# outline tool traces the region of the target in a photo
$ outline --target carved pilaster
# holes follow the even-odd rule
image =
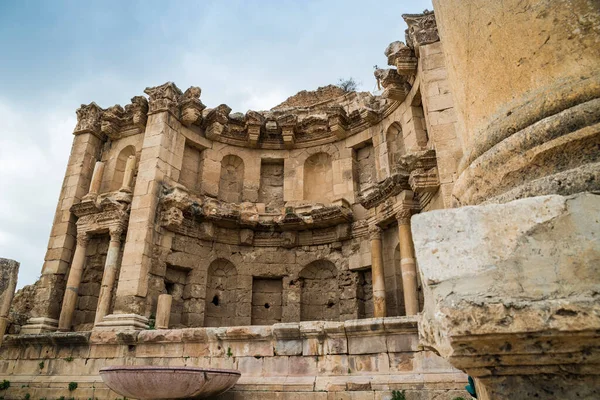
[[[73,133],[77,135],[85,133],[91,133],[101,139],[105,139],[101,131],[101,118],[104,110],[94,102],[87,105],[82,104],[80,108],[76,110],[77,120],[77,124]]]
[[[419,55],[419,47],[423,45],[434,43],[440,40],[437,28],[437,25],[434,12],[426,10],[421,14],[403,14],[402,16],[409,28],[406,31],[406,42],[408,46],[414,49],[416,54]]]
[[[168,82],[159,86],[146,88],[143,92],[149,95],[149,114],[152,114],[160,112],[167,111],[179,119],[179,109],[178,105],[179,99],[183,94],[179,88],[173,82]]]

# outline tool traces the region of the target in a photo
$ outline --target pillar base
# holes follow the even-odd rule
[[[102,321],[98,323],[94,326],[93,330],[112,331],[135,330],[141,330],[148,329],[148,319],[143,316],[135,314],[111,314],[104,317]]]
[[[590,216],[600,215],[600,195],[585,193],[567,197],[556,195],[530,198],[499,205],[476,206],[421,214],[413,218],[413,236],[425,294],[425,308],[418,326],[422,344],[433,347],[455,367],[465,371],[484,387],[487,394],[479,399],[580,398],[600,398],[600,303],[597,292],[600,282],[597,267],[600,251],[598,236],[600,221]]]
[[[58,320],[45,317],[35,317],[29,319],[26,324],[21,329],[20,334],[37,334],[48,333],[57,331],[58,327]]]

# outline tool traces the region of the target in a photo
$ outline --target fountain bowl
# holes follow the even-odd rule
[[[109,388],[123,396],[142,400],[169,399],[199,399],[217,395],[226,391],[235,385],[241,374],[236,370],[190,367],[134,366],[108,366],[100,369],[100,376]]]

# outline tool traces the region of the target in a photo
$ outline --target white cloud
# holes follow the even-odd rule
[[[33,283],[41,271],[54,211],[61,186],[72,140],[71,133],[76,121],[72,111],[51,108],[44,110],[27,108],[19,109],[9,105],[7,100],[0,98],[0,120],[2,124],[0,135],[0,181],[2,185],[0,200],[0,257],[17,259],[21,264],[18,287]]]

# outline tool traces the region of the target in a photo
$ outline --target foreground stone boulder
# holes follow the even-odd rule
[[[555,195],[530,198],[499,205],[477,206],[419,214],[412,219],[415,248],[426,298],[419,331],[423,343],[434,348],[455,366],[478,378],[478,388],[484,398],[502,399],[541,398],[600,398],[600,304],[599,299],[600,277],[600,195],[585,193],[568,197]]]

